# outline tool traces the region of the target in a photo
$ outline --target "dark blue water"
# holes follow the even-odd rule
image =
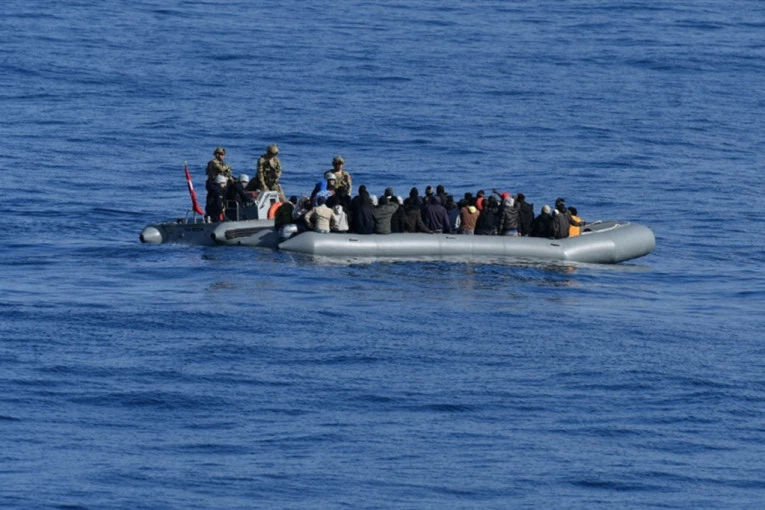
[[[765,387],[764,304],[765,5],[757,1],[393,2],[296,2],[118,1],[26,2],[6,0],[0,10],[0,204],[4,219],[0,235],[0,502],[2,508],[757,508],[765,496]],[[658,246],[652,255],[618,266],[460,262],[334,263],[256,249],[140,245],[137,235],[146,224],[183,215],[190,206],[182,174],[187,159],[199,189],[214,146],[225,145],[235,173],[252,173],[255,161],[269,143],[279,143],[287,194],[306,194],[337,153],[344,156],[355,181],[378,194],[388,185],[405,195],[410,187],[442,184],[456,194],[494,187],[525,194],[538,208],[562,195],[588,221],[613,218],[638,221],[654,229]]]

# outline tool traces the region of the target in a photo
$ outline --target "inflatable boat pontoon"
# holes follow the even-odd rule
[[[279,244],[279,250],[326,257],[369,258],[428,258],[479,257],[570,261],[588,263],[617,263],[643,256],[651,252],[655,246],[655,237],[651,230],[644,226],[628,222],[606,221],[587,224],[581,235],[558,240],[530,237],[400,233],[385,235],[366,235],[306,232],[297,235]]]

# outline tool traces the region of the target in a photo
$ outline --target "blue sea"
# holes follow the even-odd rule
[[[157,509],[761,508],[765,499],[765,137],[765,3],[753,0],[391,1],[75,0],[64,2],[5,0],[0,10],[0,208],[0,507],[7,509]],[[150,223],[181,217],[191,208],[182,166],[186,160],[202,196],[205,166],[216,146],[225,146],[235,174],[254,174],[255,161],[271,142],[279,145],[286,194],[306,195],[339,153],[355,181],[379,195],[388,185],[404,196],[412,186],[443,185],[456,196],[486,188],[525,194],[536,210],[562,196],[588,221],[615,219],[644,223],[656,234],[657,249],[646,257],[614,266],[483,261],[330,261],[253,248],[142,245],[137,236]]]

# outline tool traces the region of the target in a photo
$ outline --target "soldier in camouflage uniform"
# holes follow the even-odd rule
[[[232,174],[232,168],[224,162],[226,151],[225,147],[217,147],[214,152],[214,159],[210,160],[206,168],[207,180],[208,183],[213,183],[217,175],[224,175],[230,183],[235,181]]]
[[[279,181],[282,174],[282,169],[280,161],[277,156],[280,151],[276,145],[271,145],[266,148],[266,153],[259,158],[257,164],[257,173],[256,178],[249,182],[247,190],[278,191],[281,202],[285,202],[286,198]]]
[[[336,189],[345,188],[349,196],[351,195],[352,183],[351,175],[344,169],[344,158],[338,154],[333,160],[333,169],[328,170],[336,176]]]

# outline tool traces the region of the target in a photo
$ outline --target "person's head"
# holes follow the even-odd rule
[[[551,207],[548,205],[544,205],[542,209],[542,213],[544,214],[548,214],[548,216],[551,212]]]
[[[248,183],[250,179],[248,175],[246,174],[241,174],[238,179],[239,182],[244,185],[248,184]]]
[[[226,153],[226,149],[222,146],[218,146],[214,151],[214,156],[219,160],[223,160],[225,157]]]
[[[334,168],[339,170],[340,168],[341,170],[344,164],[344,159],[342,156],[338,155],[333,158],[333,159],[332,163]]]
[[[578,213],[576,208],[574,207],[568,207],[568,211],[574,216],[578,216]]]
[[[505,192],[501,194],[501,199],[505,200],[506,199],[511,198],[511,195],[507,192]]]
[[[426,197],[433,195],[434,192],[432,186],[428,185],[425,190],[425,193]]]
[[[324,173],[324,179],[328,181],[336,181],[336,176],[332,171],[328,171]]]
[[[485,191],[483,190],[479,190],[476,195],[477,198],[481,198],[485,196]]]
[[[279,154],[279,150],[277,145],[275,144],[270,144],[266,149],[266,156],[270,158]]]
[[[364,194],[368,194],[368,191],[366,186],[365,185],[361,185],[358,189],[358,194],[360,195]]]
[[[567,209],[564,202],[556,202],[555,207],[555,209],[559,212],[564,213],[568,210]]]
[[[326,197],[320,195],[320,196],[317,197],[316,202],[318,206],[324,205],[326,202]]]
[[[436,194],[441,195],[445,194],[445,189],[443,185],[437,185],[436,190]]]
[[[369,195],[369,197],[373,205],[376,206],[378,205],[378,199],[376,195]]]
[[[218,174],[215,179],[215,184],[219,185],[224,186],[227,184],[228,180],[224,175]]]
[[[524,194],[519,192],[516,196],[516,201],[520,203],[523,203],[525,200],[525,196]]]
[[[298,199],[297,196],[293,195],[294,196],[290,196],[289,201],[290,202],[294,205],[295,205],[298,203]]]
[[[394,191],[392,187],[387,187],[384,192],[384,196],[388,197],[392,197],[394,195]]]
[[[413,198],[417,198],[419,195],[419,193],[418,188],[414,187],[410,188],[409,197]]]

